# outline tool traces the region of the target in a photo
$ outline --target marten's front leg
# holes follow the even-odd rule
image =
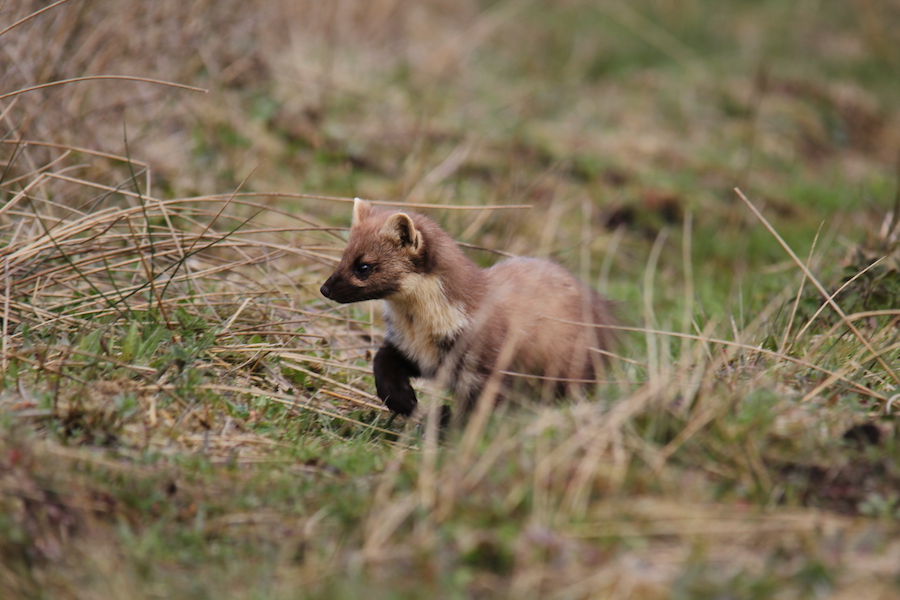
[[[410,383],[410,378],[419,377],[421,373],[418,365],[411,361],[389,342],[385,342],[375,355],[373,363],[373,370],[377,394],[391,411],[408,417],[415,410],[417,403],[415,392]]]

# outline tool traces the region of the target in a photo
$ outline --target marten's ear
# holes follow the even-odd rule
[[[351,226],[360,222],[369,216],[372,210],[372,205],[368,202],[355,197],[353,206]]]
[[[419,252],[422,246],[423,239],[421,234],[416,228],[411,218],[406,213],[395,213],[387,219],[382,228],[382,232],[388,237],[393,240],[400,246],[415,254]]]

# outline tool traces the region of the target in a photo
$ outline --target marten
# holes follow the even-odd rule
[[[378,396],[392,412],[410,416],[418,404],[410,378],[436,378],[455,393],[459,418],[466,418],[484,393],[493,401],[508,395],[522,375],[532,376],[531,388],[544,394],[566,395],[595,381],[596,373],[613,341],[611,303],[559,265],[542,259],[520,257],[505,259],[486,269],[479,268],[464,255],[453,239],[428,217],[416,213],[376,209],[368,202],[354,200],[350,238],[336,269],[319,290],[325,297],[340,303],[384,299],[385,339],[375,356],[372,367]]]

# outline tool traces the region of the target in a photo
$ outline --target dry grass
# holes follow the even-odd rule
[[[347,364],[328,360],[325,345],[351,333],[354,324],[309,301],[316,292],[295,280],[294,271],[321,279],[331,260],[337,237],[333,228],[269,207],[265,198],[251,193],[163,201],[141,191],[150,174],[149,168],[118,157],[73,148],[57,147],[58,157],[4,183],[9,199],[2,209],[4,293],[3,363],[6,374],[37,367],[38,377],[54,379],[52,405],[45,416],[88,409],[89,404],[105,405],[112,394],[134,394],[142,409],[135,418],[154,432],[182,423],[219,431],[224,424],[207,412],[200,416],[194,400],[182,398],[175,383],[188,366],[204,371],[203,381],[192,391],[236,396],[266,396],[296,409],[301,407],[340,419],[349,419],[342,412],[319,407],[321,396],[290,384],[277,369],[256,368],[264,357],[319,381],[330,380],[335,368],[346,374]],[[88,161],[95,170],[127,165],[132,179],[103,182],[78,178]],[[371,395],[348,383],[338,383],[345,393],[328,392],[325,397],[372,408]],[[29,141],[8,142],[11,174],[20,163],[28,164]],[[30,377],[17,381],[18,409],[32,410],[38,402],[28,390]],[[92,399],[98,383],[81,375],[86,372],[122,386],[109,385],[99,399]],[[77,204],[56,199],[83,198]],[[245,421],[229,424],[246,430]],[[72,153],[87,157],[73,162]]]
[[[900,368],[896,204],[887,211],[900,128],[889,73],[899,58],[886,41],[895,6],[793,7],[816,24],[766,34],[786,9],[766,2],[716,14],[709,2],[586,3],[477,2],[114,2],[106,1],[0,2],[0,287],[2,322],[0,414],[0,595],[4,598],[316,597],[699,598],[894,597],[900,556],[896,416]],[[486,248],[556,257],[621,300],[623,342],[593,400],[552,407],[506,407],[438,440],[433,413],[411,423],[390,420],[373,393],[368,362],[381,337],[374,306],[333,307],[317,293],[340,251],[353,195],[419,206],[433,214],[483,262]],[[437,407],[440,391],[425,389],[426,407]]]

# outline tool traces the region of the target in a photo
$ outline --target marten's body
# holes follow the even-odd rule
[[[489,389],[501,396],[518,379],[513,373],[536,376],[537,389],[563,394],[594,380],[601,351],[609,348],[613,335],[604,326],[612,324],[609,302],[557,264],[535,258],[511,258],[483,270],[467,259],[453,240],[431,220],[419,214],[377,210],[360,199],[354,203],[353,220],[349,240],[338,267],[321,288],[323,296],[342,303],[384,299],[387,330],[385,340],[375,357],[373,367],[377,391],[390,410],[409,416],[418,404],[409,378],[436,377],[455,392],[462,415],[469,413],[494,375],[499,387]]]

